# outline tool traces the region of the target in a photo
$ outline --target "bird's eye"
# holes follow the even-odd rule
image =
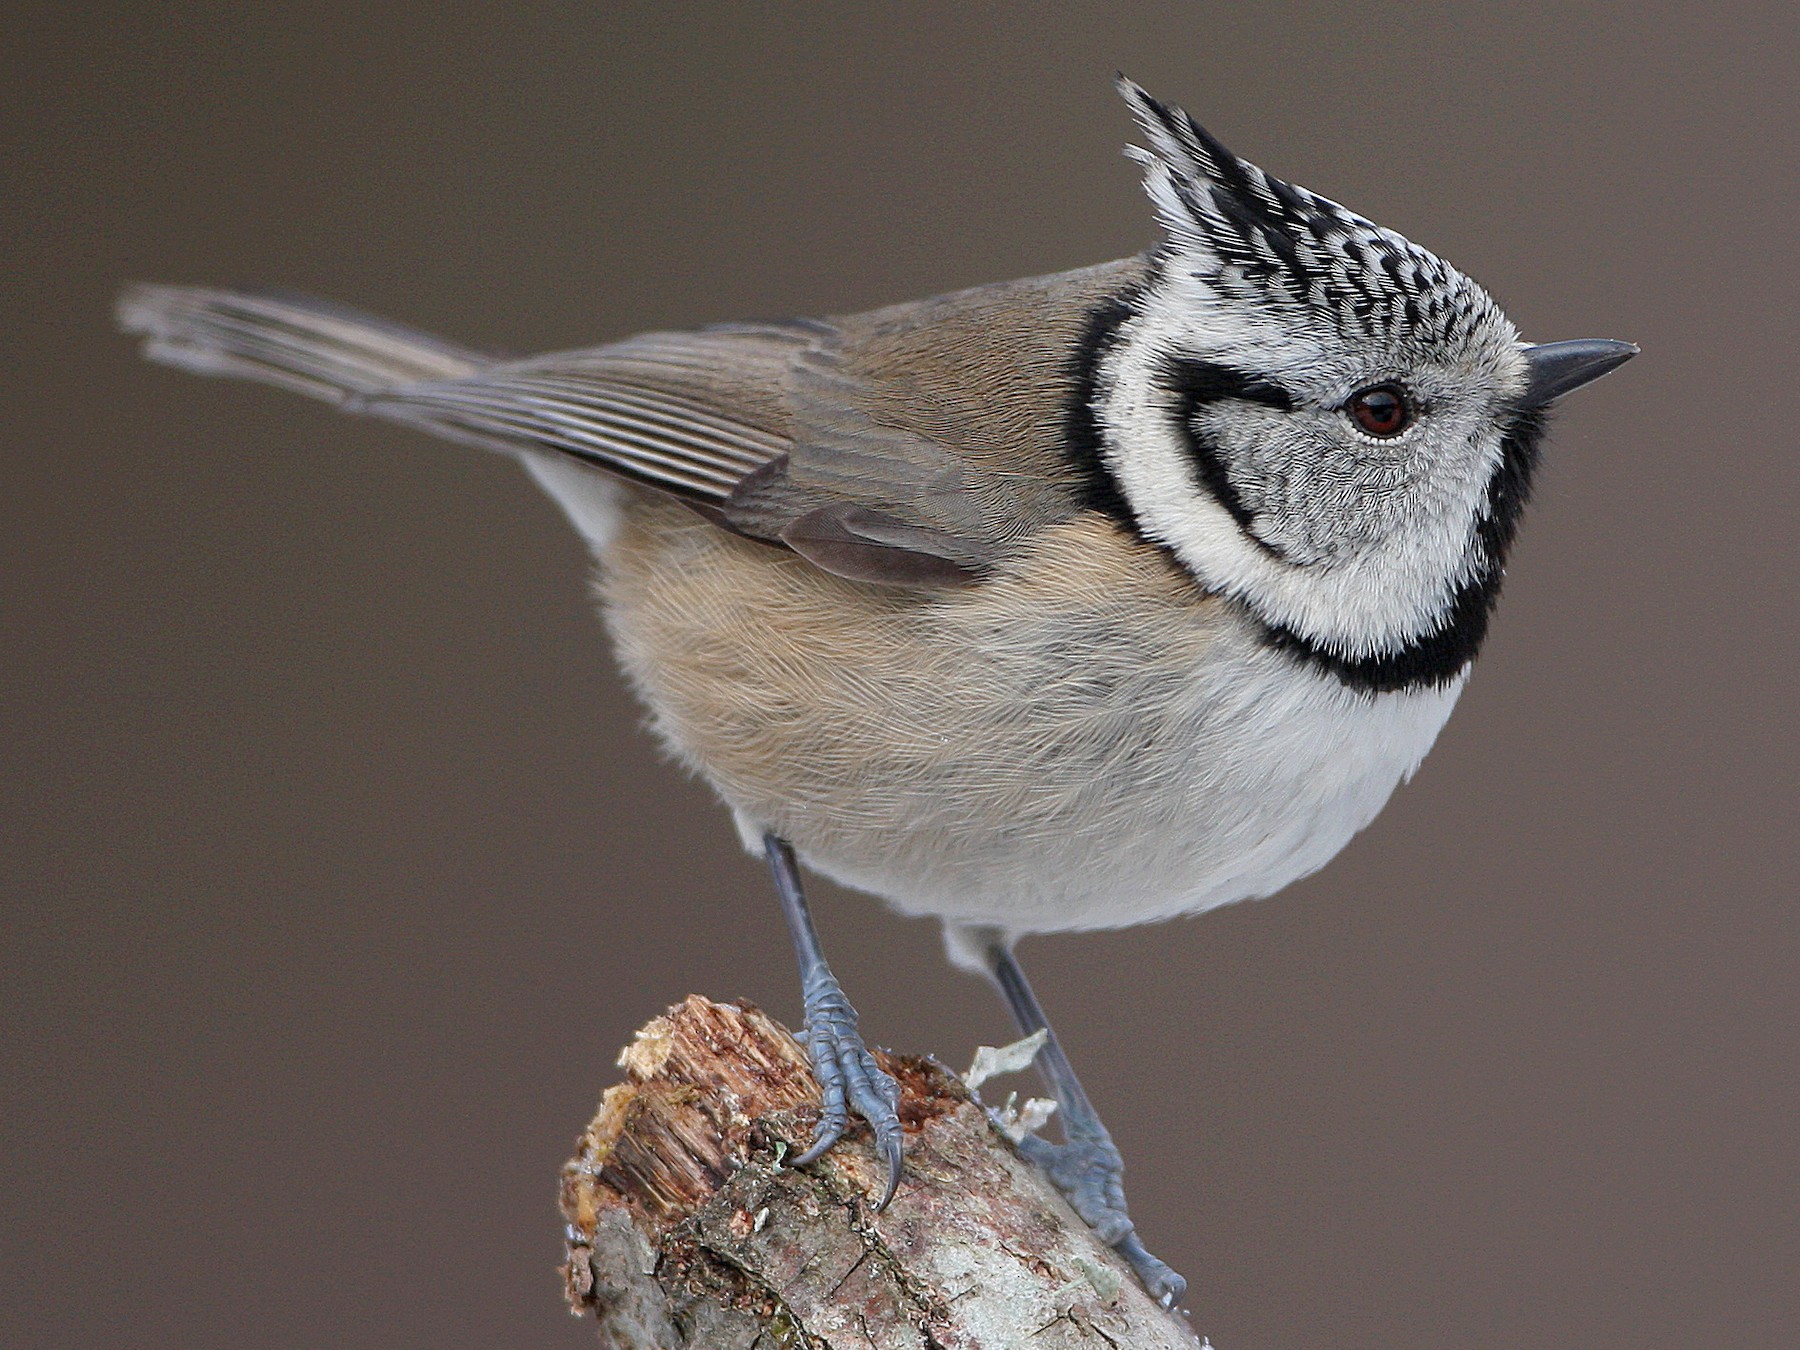
[[[1372,436],[1386,438],[1398,435],[1410,425],[1413,419],[1413,411],[1404,390],[1396,384],[1387,383],[1360,390],[1351,396],[1345,407],[1360,429]]]

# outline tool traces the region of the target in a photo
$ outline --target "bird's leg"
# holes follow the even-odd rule
[[[1064,1142],[1058,1145],[1028,1134],[1018,1144],[1021,1153],[1043,1171],[1098,1237],[1119,1252],[1162,1306],[1173,1307],[1185,1293],[1186,1280],[1144,1247],[1127,1212],[1122,1182],[1123,1159],[1083,1088],[1006,940],[995,932],[982,938],[986,962],[1016,1021],[1026,1035],[1045,1032],[1045,1040],[1035,1060],[1038,1070],[1058,1103]]]
[[[897,1110],[899,1093],[898,1083],[877,1065],[859,1033],[857,1015],[825,960],[804,896],[796,859],[790,844],[772,833],[764,833],[763,844],[797,956],[802,981],[805,1015],[803,1034],[823,1094],[820,1118],[810,1147],[792,1162],[797,1166],[813,1162],[844,1136],[852,1113],[867,1121],[888,1171],[885,1189],[876,1209],[884,1208],[893,1196],[902,1172],[902,1129]]]

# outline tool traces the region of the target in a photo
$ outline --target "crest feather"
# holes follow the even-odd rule
[[[1235,155],[1180,108],[1160,102],[1122,74],[1115,81],[1147,143],[1126,153],[1144,168],[1146,190],[1176,252],[1223,292],[1248,300],[1303,308],[1329,319],[1342,331],[1366,336],[1398,327],[1426,328],[1446,343],[1468,333],[1492,308],[1492,301],[1473,283],[1429,251],[1323,197],[1278,178]]]

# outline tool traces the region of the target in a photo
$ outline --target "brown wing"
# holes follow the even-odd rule
[[[1086,318],[1096,304],[1136,283],[1143,264],[1130,260],[1078,272],[995,285],[831,321],[796,321],[644,335],[603,347],[516,360],[494,359],[332,304],[298,296],[183,287],[136,287],[120,305],[124,325],[149,336],[151,354],[197,370],[264,380],[468,442],[569,456],[683,500],[730,530],[794,549],[830,572],[910,587],[952,584],[988,571],[1023,539],[1079,510],[1077,486],[1064,449],[1064,423],[1077,386],[1076,359]]]
[[[979,572],[990,566],[1022,540],[1080,510],[1081,485],[1068,453],[1067,420],[1078,391],[1080,347],[1095,308],[1140,284],[1144,260],[1130,259],[1073,272],[1005,283],[834,320],[832,335],[797,356],[786,381],[794,446],[786,459],[763,470],[733,493],[726,516],[746,532],[784,536],[793,523],[823,509],[836,526],[851,512],[877,512],[882,522],[861,521],[858,534],[891,537],[903,522],[911,546]]]
[[[853,408],[830,406],[855,392],[826,387],[809,372],[826,364],[839,330],[817,320],[644,335],[610,346],[493,364],[458,378],[409,383],[361,397],[360,409],[464,440],[565,455],[674,496],[730,530],[791,548],[837,574],[901,585],[922,586],[965,582],[987,563],[978,542],[871,507],[869,497],[902,505],[925,490],[933,474],[946,481],[955,459],[916,435],[857,423]],[[818,484],[798,490],[786,474],[790,463],[812,450],[811,431],[829,420],[836,444],[856,447],[860,461],[836,474],[841,485],[853,486],[860,467],[864,491],[859,499]]]

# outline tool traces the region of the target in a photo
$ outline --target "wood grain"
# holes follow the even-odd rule
[[[1198,1345],[1183,1320],[1161,1309],[1002,1136],[961,1082],[930,1059],[880,1055],[901,1083],[908,1170],[889,1209],[873,1211],[879,1168],[862,1132],[801,1173],[780,1164],[804,1145],[816,1116],[817,1089],[804,1050],[787,1031],[751,1005],[718,1004],[695,995],[648,1024],[619,1058],[626,1080],[608,1090],[563,1174],[561,1200],[567,1227],[566,1287],[573,1312],[593,1318],[607,1350],[771,1350],[806,1347],[816,1350],[982,1350],[1122,1346],[1151,1350]]]

